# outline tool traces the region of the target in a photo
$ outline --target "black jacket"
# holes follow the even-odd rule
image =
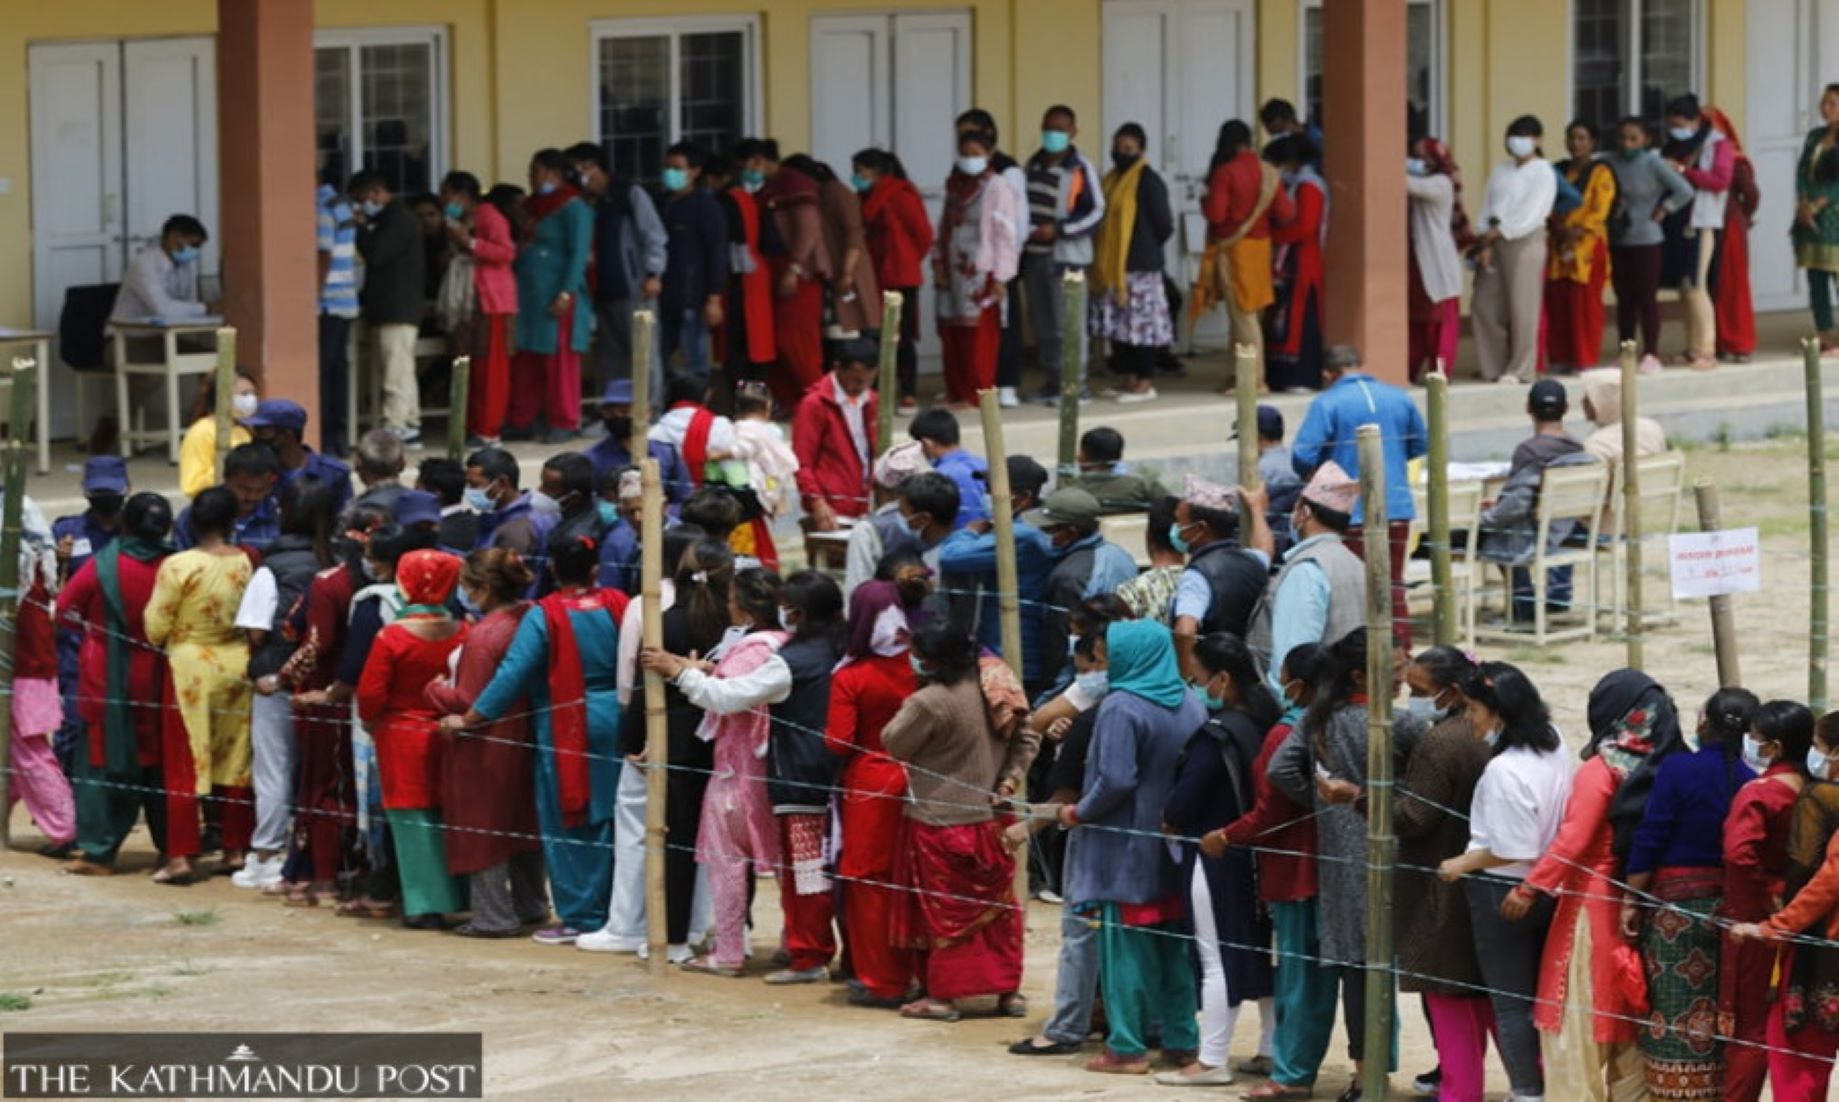
[[[1188,569],[1199,573],[1208,583],[1212,598],[1206,617],[1198,627],[1201,635],[1222,631],[1245,637],[1251,616],[1269,580],[1269,571],[1259,558],[1230,541],[1219,541],[1201,549],[1189,562]]]
[[[425,251],[417,218],[402,198],[394,197],[363,229],[357,237],[357,248],[365,264],[361,300],[362,316],[369,324],[419,324],[425,311],[424,287]]]
[[[300,535],[282,534],[264,552],[262,563],[276,578],[277,601],[270,631],[263,645],[251,652],[246,675],[251,679],[277,673],[298,645],[283,632],[293,610],[322,566],[311,540]]]
[[[1139,178],[1135,221],[1126,260],[1126,269],[1130,272],[1161,272],[1165,266],[1165,244],[1174,233],[1174,221],[1166,183],[1153,169],[1145,167]]]
[[[840,657],[840,650],[833,636],[790,641],[777,652],[792,671],[792,690],[786,700],[770,706],[771,724],[767,769],[768,794],[775,813],[822,813],[827,806],[841,757],[829,751],[823,733],[826,728],[832,670]]]
[[[704,189],[697,187],[684,194],[666,197],[661,213],[668,233],[668,260],[661,280],[660,309],[669,312],[700,308],[709,297],[721,294],[725,287],[727,270],[728,230],[724,213],[714,197]]]

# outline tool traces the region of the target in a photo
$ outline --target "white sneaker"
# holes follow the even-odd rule
[[[999,408],[1011,409],[1018,408],[1021,403],[1015,387],[1006,386],[999,388]]]
[[[1115,400],[1120,405],[1140,404],[1155,401],[1160,397],[1155,387],[1149,389],[1141,392],[1125,390],[1117,393]]]
[[[279,854],[267,859],[262,859],[252,854],[245,859],[244,867],[231,875],[231,883],[236,887],[255,889],[263,888],[280,882],[285,858]]]
[[[646,947],[646,943],[643,939],[623,937],[612,933],[610,928],[604,928],[600,930],[580,935],[575,942],[575,947],[581,951],[607,953],[641,953]]]
[[[689,944],[672,944],[667,947],[667,961],[672,964],[681,964],[694,958],[695,953]],[[648,945],[641,945],[636,951],[640,960],[649,960],[649,950]]]

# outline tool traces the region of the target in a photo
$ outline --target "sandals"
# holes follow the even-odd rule
[[[960,1013],[956,1007],[950,1003],[936,1001],[928,998],[923,998],[900,1007],[900,1016],[907,1019],[946,1022],[956,1022],[960,1020]]]
[[[162,885],[180,887],[193,885],[200,877],[195,870],[188,867],[181,871],[177,871],[170,865],[161,868],[154,873],[151,879],[153,883]]]
[[[725,965],[719,963],[709,956],[695,956],[678,965],[685,971],[728,978],[741,978],[743,971],[741,966]]]
[[[1262,1102],[1273,1100],[1306,1100],[1313,1098],[1313,1089],[1309,1087],[1283,1085],[1275,1081],[1266,1081],[1241,1094],[1240,1098]]]
[[[996,1010],[996,1016],[1020,1019],[1028,1016],[1029,1008],[1026,996],[1019,993],[1012,993],[1000,997],[997,1003]]]
[[[95,862],[80,853],[64,864],[63,871],[66,875],[97,877],[114,876],[116,871],[112,865]]]
[[[367,898],[359,898],[341,902],[334,907],[334,914],[341,917],[384,919],[396,917],[398,911],[396,903],[383,903]]]

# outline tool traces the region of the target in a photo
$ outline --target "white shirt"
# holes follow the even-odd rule
[[[196,262],[179,265],[157,243],[136,253],[124,275],[109,320],[143,322],[153,318],[167,319],[198,318],[206,315],[206,306],[198,300]]]
[[[634,599],[629,602],[619,630],[616,676],[616,694],[622,708],[629,705],[640,680],[636,664],[638,653],[642,644],[643,624],[643,599]],[[660,615],[674,606],[674,580],[669,577],[660,578]]]
[[[272,631],[278,604],[278,587],[274,572],[264,565],[256,569],[245,589],[235,620],[235,626],[247,630]]]
[[[1473,794],[1469,852],[1484,849],[1512,863],[1486,871],[1491,875],[1509,879],[1523,879],[1552,842],[1558,830],[1572,786],[1572,761],[1562,744],[1550,753],[1522,747],[1504,751],[1489,762]]]
[[[648,433],[648,439],[665,443],[682,451],[691,420],[697,411],[689,406],[665,412]],[[706,446],[710,452],[732,453],[735,446],[736,436],[733,422],[727,417],[716,415],[711,423]]]
[[[834,397],[841,408],[848,430],[863,468],[868,470],[870,449],[865,418],[866,393],[853,399],[846,394],[833,372],[831,378]]]
[[[1497,165],[1490,175],[1478,224],[1483,231],[1493,227],[1493,220],[1498,219],[1498,228],[1504,240],[1517,240],[1542,231],[1554,205],[1557,193],[1556,173],[1552,165],[1537,156],[1521,164],[1510,161]]]
[[[1435,304],[1460,296],[1463,289],[1461,259],[1456,247],[1451,227],[1455,188],[1447,175],[1407,176],[1410,245],[1416,261],[1426,296]]]

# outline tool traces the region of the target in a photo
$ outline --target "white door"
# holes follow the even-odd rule
[[[1205,227],[1199,207],[1219,126],[1230,118],[1250,119],[1254,108],[1255,26],[1252,0],[1105,0],[1103,7],[1103,134],[1088,134],[1083,144],[1097,156],[1108,155],[1110,135],[1125,122],[1138,122],[1149,136],[1149,163],[1164,175],[1178,222],[1169,247],[1170,273],[1185,286],[1194,274],[1205,245]],[[1199,331],[1205,337],[1224,333],[1224,318],[1216,310]]]
[[[219,272],[218,179],[214,39],[202,37],[129,41],[123,45],[123,73],[126,194],[126,251],[128,256],[159,240],[162,224],[175,212],[197,216],[212,234],[202,251],[200,272],[209,278]]]
[[[1839,20],[1816,20],[1816,6],[1839,9],[1839,4],[1814,0],[1775,0],[1747,6],[1748,52],[1745,145],[1750,155],[1762,199],[1750,237],[1752,295],[1757,309],[1795,309],[1805,304],[1805,279],[1795,265],[1789,234],[1794,212],[1795,175],[1804,135],[1819,122],[1817,109],[1822,79],[1814,64],[1818,51],[1815,23],[1830,24],[1839,31]]]
[[[896,153],[924,198],[936,226],[941,211],[944,183],[957,153],[952,140],[955,117],[971,106],[972,26],[969,12],[948,11],[916,14],[819,16],[811,19],[812,97],[812,154],[846,177],[852,155],[859,150],[876,146]],[[921,310],[920,345],[922,356],[932,350],[933,296],[923,287],[918,297]]]

